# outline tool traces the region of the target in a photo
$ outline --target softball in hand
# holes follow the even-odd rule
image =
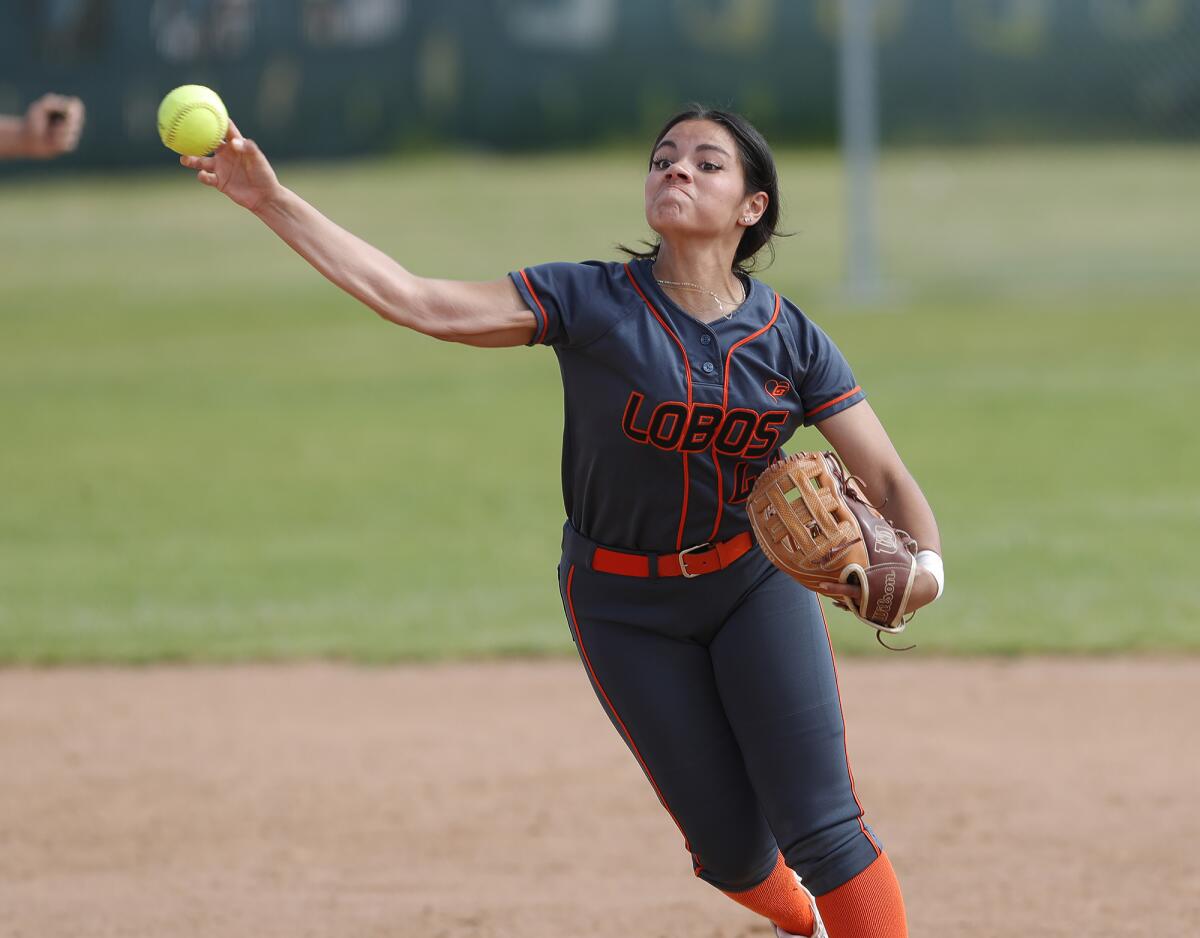
[[[193,156],[203,156],[217,148],[225,137],[229,123],[227,111],[220,97],[209,88],[198,85],[184,85],[174,89],[165,96],[158,109],[157,120],[159,134],[165,146],[179,154]]]

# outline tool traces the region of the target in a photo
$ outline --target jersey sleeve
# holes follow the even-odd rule
[[[520,269],[508,275],[534,315],[537,324],[529,345],[541,345],[576,347],[585,345],[606,332],[624,312],[628,300],[616,281],[620,265],[590,261],[583,263],[549,263]]]
[[[803,422],[805,426],[811,426],[846,409],[865,399],[865,393],[855,379],[847,360],[830,337],[810,320],[802,316],[800,334],[798,338],[799,356],[797,382],[803,408]]]

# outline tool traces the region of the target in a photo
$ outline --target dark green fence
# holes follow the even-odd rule
[[[162,158],[153,116],[163,92],[186,81],[211,85],[221,93],[241,127],[279,156],[320,156],[452,142],[509,149],[643,139],[680,103],[693,98],[743,109],[777,142],[831,142],[836,135],[836,2],[830,0],[184,0],[0,0],[0,111],[17,112],[44,89],[80,94],[90,109],[85,141],[71,162],[117,166]],[[878,0],[878,59],[885,140],[1200,138],[1200,3],[1195,0]]]

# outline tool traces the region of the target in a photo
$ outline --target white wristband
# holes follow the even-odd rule
[[[931,573],[937,582],[937,592],[934,599],[940,598],[944,590],[944,568],[943,561],[940,555],[932,550],[925,549],[917,552],[915,559],[917,566]]]

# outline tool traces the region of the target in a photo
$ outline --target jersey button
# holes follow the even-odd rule
[[[702,366],[702,371],[706,374],[710,375],[714,372],[715,368],[714,364],[710,361],[705,361]]]
[[[702,334],[700,338],[700,343],[706,346],[711,343],[711,337],[707,334]]]

